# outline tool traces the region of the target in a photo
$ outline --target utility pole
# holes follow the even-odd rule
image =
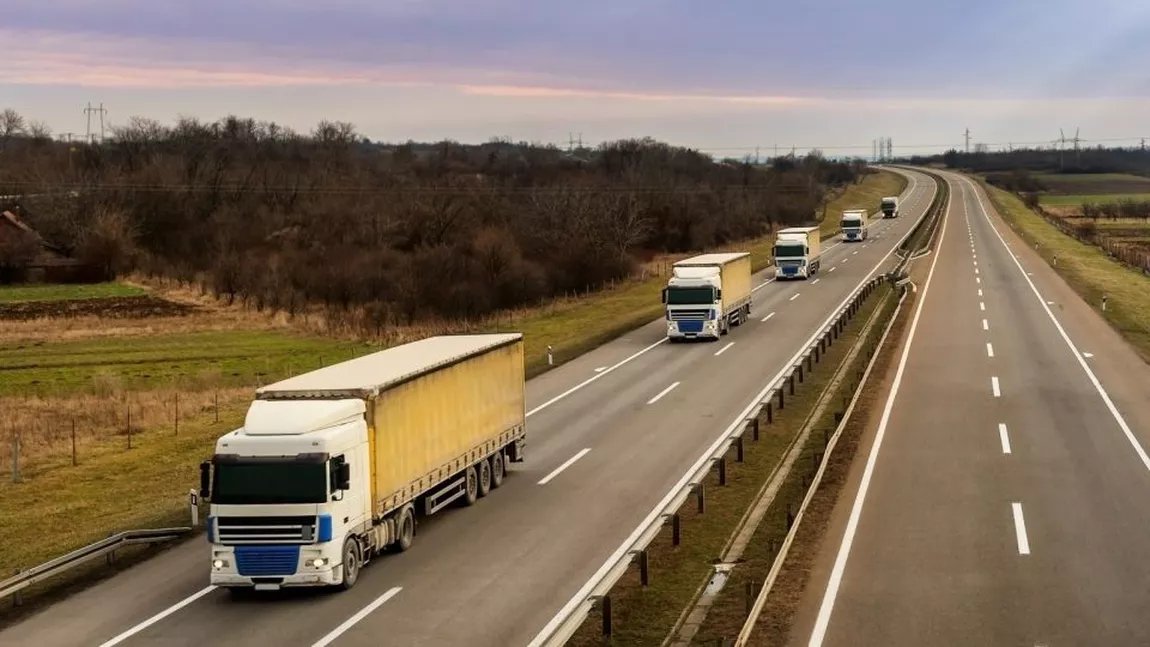
[[[970,131],[968,127],[967,127],[964,134],[965,140],[965,152],[968,153],[970,152]]]

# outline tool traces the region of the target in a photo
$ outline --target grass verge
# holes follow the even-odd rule
[[[1076,240],[1064,234],[1031,210],[1018,197],[982,182],[996,211],[1030,245],[1038,244],[1038,253],[1087,303],[1128,341],[1145,361],[1150,362],[1150,278],[1112,259],[1099,247]],[[1107,309],[1103,313],[1101,305],[1103,295],[1107,296]],[[1058,258],[1057,266],[1052,265],[1054,256]]]
[[[765,413],[760,419],[761,439],[755,442],[749,432],[745,435],[744,462],[736,463],[734,449],[727,455],[727,484],[720,487],[715,470],[706,479],[706,511],[699,515],[693,497],[680,510],[681,544],[673,547],[670,526],[663,529],[648,548],[650,580],[648,587],[641,586],[637,569],[632,568],[611,592],[615,632],[609,645],[657,645],[665,638],[708,577],[741,519],[773,469],[780,462],[792,441],[799,433],[834,373],[858,338],[860,328],[889,289],[885,287],[872,294],[843,333],[792,396],[787,395],[785,409],[774,412],[774,421],[768,424]],[[600,612],[595,610],[568,644],[577,647],[602,644]],[[781,521],[776,513],[769,513],[759,528],[770,527]],[[732,579],[725,590],[734,591],[739,585]]]
[[[13,303],[55,301],[64,301],[99,298],[108,298],[142,296],[148,293],[144,289],[119,283],[112,282],[95,284],[71,284],[63,285],[57,284],[0,286],[0,303]]]

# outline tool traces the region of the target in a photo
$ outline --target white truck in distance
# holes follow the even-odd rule
[[[210,584],[221,587],[272,590],[287,587],[335,585],[347,590],[357,582],[361,567],[386,546],[405,551],[413,542],[416,513],[431,514],[455,502],[470,506],[503,482],[507,463],[523,461],[525,434],[525,383],[523,337],[518,333],[432,337],[313,371],[258,389],[242,427],[218,439],[212,461],[201,464],[201,496],[211,501],[207,527],[210,550]]]
[[[751,307],[751,258],[748,252],[701,255],[674,263],[671,277],[663,291],[662,300],[666,307],[667,336],[673,342],[684,339],[707,338],[715,340],[728,333],[732,325],[740,325],[749,318]]]
[[[777,232],[773,253],[775,262],[777,279],[809,278],[818,272],[821,258],[819,227],[792,227],[783,229]]]
[[[868,219],[869,215],[865,209],[863,210],[847,210],[842,212],[840,225],[843,235],[843,240],[848,241],[860,241],[868,239]]]
[[[897,218],[899,214],[899,198],[896,196],[883,197],[881,201],[881,209],[884,219],[889,218]]]

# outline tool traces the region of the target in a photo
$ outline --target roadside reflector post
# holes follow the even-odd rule
[[[551,345],[548,345],[547,350],[547,354],[548,366],[553,365],[553,350]]]
[[[191,520],[191,527],[198,527],[199,523],[199,499],[197,491],[194,489],[190,489],[189,494],[189,504]]]

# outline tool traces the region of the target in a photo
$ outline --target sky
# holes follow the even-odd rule
[[[5,0],[0,28],[0,103],[63,133],[84,134],[87,124],[84,106],[104,104],[109,127],[139,115],[170,123],[182,115],[211,120],[231,114],[278,122],[306,133],[321,119],[349,121],[372,140],[482,142],[494,137],[562,144],[581,136],[585,144],[641,135],[730,156],[820,147],[827,155],[870,155],[874,138],[891,137],[896,154],[961,148],[967,127],[973,144],[1051,143],[1062,129],[1089,142],[1134,143],[1150,134],[1150,3],[1131,0],[583,0],[93,0]]]

